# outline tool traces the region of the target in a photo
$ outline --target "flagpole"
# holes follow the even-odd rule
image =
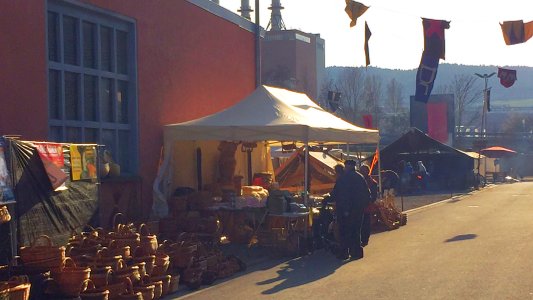
[[[478,73],[474,74],[479,77],[484,79],[483,101],[482,111],[481,128],[480,136],[482,140],[485,140],[485,132],[484,134],[486,124],[485,117],[486,113],[485,112],[487,105],[487,100],[488,79],[497,73],[493,72],[490,74],[486,74],[486,73],[482,75]],[[477,165],[478,181],[480,177],[481,151],[480,153],[481,147],[482,147],[480,143],[480,147],[478,155],[478,167]]]

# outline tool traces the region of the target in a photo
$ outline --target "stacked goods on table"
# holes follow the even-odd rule
[[[251,207],[266,207],[266,201],[269,195],[269,191],[261,186],[242,186],[242,195],[236,199],[236,208]]]

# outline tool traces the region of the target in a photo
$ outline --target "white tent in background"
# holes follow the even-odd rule
[[[154,184],[154,212],[158,215],[167,214],[163,208],[162,213],[157,213],[156,205],[166,205],[166,198],[159,188],[168,168],[173,144],[177,141],[186,140],[253,141],[270,141],[312,143],[324,143],[377,144],[379,140],[379,131],[359,127],[347,122],[324,110],[304,94],[267,86],[260,86],[253,93],[234,105],[217,113],[191,121],[164,126],[165,159]]]

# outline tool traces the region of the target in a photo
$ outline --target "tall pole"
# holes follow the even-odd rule
[[[255,21],[256,25],[255,40],[255,56],[256,78],[256,87],[258,87],[262,84],[261,75],[261,51],[260,36],[261,32],[260,23],[260,17],[259,0],[255,0]]]
[[[485,127],[486,123],[485,118],[485,111],[488,104],[487,101],[488,79],[497,73],[493,72],[490,74],[486,74],[486,73],[482,75],[478,73],[474,74],[479,77],[484,79],[483,101],[482,111],[481,126],[481,131],[480,136],[482,140],[485,140]],[[478,179],[480,174],[481,154],[480,149],[481,151],[481,142],[480,144],[480,148],[478,154],[478,165],[477,167]]]

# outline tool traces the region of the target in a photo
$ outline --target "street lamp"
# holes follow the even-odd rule
[[[475,75],[479,77],[484,79],[484,84],[485,82],[483,93],[483,105],[482,109],[481,128],[480,138],[483,140],[485,136],[484,130],[485,132],[485,127],[486,123],[485,118],[485,111],[488,104],[487,101],[489,101],[488,96],[488,79],[497,73],[493,72],[489,74],[483,74],[475,73]],[[481,139],[480,141],[479,146],[478,164],[477,169],[478,167],[478,178],[480,178],[480,164],[481,154],[480,150],[485,147],[482,146]]]

